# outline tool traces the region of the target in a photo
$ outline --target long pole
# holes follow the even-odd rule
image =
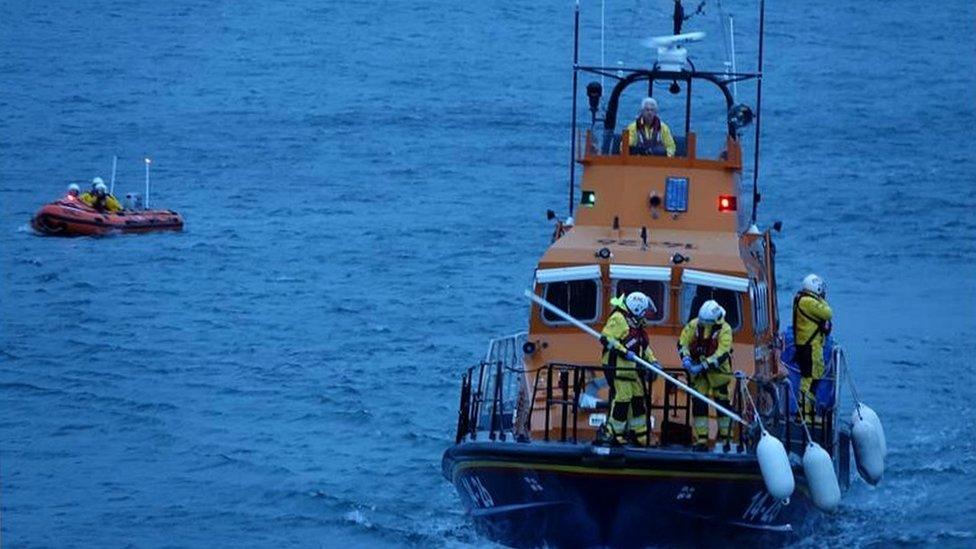
[[[569,217],[573,215],[574,209],[575,179],[576,128],[578,79],[579,37],[579,27],[580,11],[579,0],[575,2],[574,19],[574,46],[573,69],[572,112],[570,150],[570,170]]]
[[[113,158],[113,162],[110,185],[110,194],[114,194],[114,185],[116,180],[117,166],[117,160],[118,158],[116,154]]]
[[[753,194],[751,220],[751,224],[755,225],[757,218],[757,208],[760,197],[758,190],[758,176],[759,172],[761,124],[762,119],[761,110],[761,95],[763,79],[764,26],[764,8],[765,0],[760,0],[760,16],[759,37],[758,62],[757,104],[755,120],[755,141],[754,156],[753,179]]]
[[[658,368],[639,357],[634,357],[637,362],[649,370],[663,377],[676,385],[692,396],[713,407],[728,417],[746,426],[749,426],[739,415],[729,410]],[[599,341],[601,334],[535,294],[529,290],[525,290],[524,295],[532,301],[567,321]]]
[[[144,206],[147,210],[149,209],[150,187],[150,169],[151,159],[147,157],[148,158],[144,158],[145,164],[145,202]]]

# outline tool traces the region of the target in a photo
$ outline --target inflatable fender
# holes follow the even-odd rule
[[[778,500],[789,500],[795,488],[795,482],[789,460],[783,445],[778,439],[764,430],[758,443],[756,453],[762,475],[767,491]]]
[[[883,449],[879,432],[875,424],[860,416],[855,411],[851,432],[855,461],[860,476],[871,485],[877,485],[883,475],[885,466]]]
[[[826,512],[832,512],[836,510],[839,504],[841,497],[840,487],[833,467],[833,463],[828,453],[816,443],[811,441],[807,444],[803,458],[803,464],[804,472],[813,503],[820,509]]]
[[[871,408],[864,404],[859,402],[856,407],[852,417],[852,425],[855,419],[859,414],[864,420],[874,424],[878,434],[882,452],[882,457],[886,457],[887,453],[886,438],[884,430],[879,417]]]

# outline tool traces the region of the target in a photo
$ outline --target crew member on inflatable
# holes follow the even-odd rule
[[[79,185],[74,183],[70,183],[68,187],[66,197],[69,200],[79,200],[80,189]]]
[[[795,361],[800,370],[801,378],[800,389],[804,397],[804,415],[811,416],[815,407],[817,385],[824,375],[825,369],[823,350],[825,340],[831,330],[832,310],[826,300],[826,284],[817,274],[809,274],[803,280],[801,289],[796,295],[793,302],[793,324],[795,348]]]
[[[648,97],[642,100],[641,110],[636,120],[627,126],[628,140],[631,154],[663,156],[671,157],[675,156],[676,145],[669,126],[662,121],[658,115],[658,105],[655,99]]]
[[[101,177],[95,177],[92,182],[92,187],[90,191],[81,195],[80,199],[81,201],[99,211],[117,212],[123,210],[121,203],[112,195],[108,193],[108,190]]]
[[[611,387],[610,417],[606,425],[608,432],[601,433],[602,437],[616,443],[643,444],[647,442],[648,396],[645,392],[645,380],[650,379],[653,383],[654,375],[636,363],[637,356],[658,367],[658,362],[649,344],[649,340],[645,330],[646,322],[645,315],[656,310],[653,301],[642,292],[634,292],[610,300],[613,310],[602,331],[601,342],[604,346],[602,363]]]
[[[729,386],[733,378],[731,364],[732,342],[732,328],[725,320],[725,311],[715,300],[708,300],[699,309],[698,316],[687,323],[679,336],[678,351],[683,367],[690,375],[690,383],[694,389],[729,409]],[[692,401],[692,413],[694,417],[695,449],[706,451],[709,431],[708,405],[698,399]],[[731,418],[720,413],[717,420],[719,437],[726,452],[730,451],[731,427]]]

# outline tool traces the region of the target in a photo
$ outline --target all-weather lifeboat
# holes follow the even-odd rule
[[[700,34],[681,34],[678,12],[673,36],[658,41],[658,61],[648,68],[586,67],[574,60],[574,74],[594,74],[614,82],[605,101],[598,81],[585,86],[593,124],[574,132],[574,164],[583,168],[578,192],[571,167],[569,217],[557,220],[551,244],[537,264],[527,331],[491,341],[486,358],[463,375],[455,443],[443,453],[442,474],[454,485],[478,532],[494,541],[518,547],[641,547],[792,538],[835,509],[849,478],[850,425],[840,421],[838,371],[844,365],[839,345],[828,355],[827,396],[815,406],[796,390],[781,355],[773,231],[756,228],[757,186],[743,183],[743,129],[755,119],[750,108],[736,102],[732,83],[751,81],[760,86],[760,73],[705,72],[690,64],[683,44],[702,39]],[[654,376],[642,376],[647,402],[646,435],[624,444],[610,444],[598,435],[608,419],[609,388],[601,360],[603,348],[596,338],[611,312],[610,298],[641,290],[657,304],[645,332],[660,364]],[[734,333],[729,407],[718,408],[708,397],[709,431],[707,444],[695,443],[692,401],[704,397],[692,389],[676,350],[679,333],[707,299],[719,302]],[[636,103],[657,91],[676,143],[674,156],[643,155],[632,149],[621,102],[629,90]],[[717,122],[723,135],[715,155],[701,149],[694,127]],[[717,444],[718,417],[733,419],[732,444]],[[878,435],[872,434],[861,455],[878,458]],[[692,112],[718,112],[719,120],[693,121]],[[711,96],[712,110],[691,103]]]

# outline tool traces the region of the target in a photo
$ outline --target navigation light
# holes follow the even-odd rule
[[[732,195],[720,195],[718,201],[718,208],[720,212],[737,211],[737,197]]]
[[[594,191],[586,191],[582,191],[581,204],[587,207],[594,207],[596,200],[596,195]]]

